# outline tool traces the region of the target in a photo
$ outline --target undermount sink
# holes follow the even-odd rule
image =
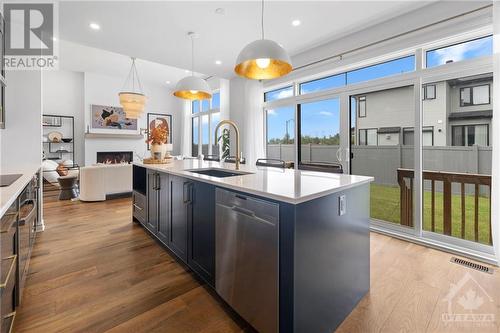
[[[207,168],[205,169],[198,169],[184,170],[186,171],[203,175],[220,178],[239,176],[251,174],[250,172],[246,172],[235,170],[230,170],[219,168]]]

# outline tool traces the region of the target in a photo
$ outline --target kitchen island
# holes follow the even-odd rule
[[[218,295],[259,332],[333,332],[369,289],[369,184],[374,178],[361,176],[324,173],[242,165],[239,171],[234,171],[234,164],[193,160],[185,160],[163,165],[134,163],[133,178],[134,195],[133,204],[134,220],[139,223],[166,248],[216,291]]]

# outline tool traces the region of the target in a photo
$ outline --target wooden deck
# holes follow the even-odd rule
[[[131,222],[131,203],[129,198],[119,199],[96,203],[61,201],[49,196],[44,204],[46,231],[39,235],[34,249],[23,302],[16,317],[15,332],[183,332],[236,332],[249,331],[248,327],[214,297],[213,292],[204,286],[145,233],[143,229]],[[451,255],[385,236],[372,233],[371,238],[371,290],[339,328],[339,332],[497,332],[500,313],[500,280],[497,269],[493,275],[471,270],[449,262]],[[476,323],[445,327],[441,314],[448,312],[448,302],[443,301],[450,290],[450,284],[460,282],[466,276],[467,284],[458,292],[457,299],[472,290],[484,301],[478,310],[464,310],[455,299],[452,305],[457,312],[480,313],[494,313],[495,321],[483,327],[475,327]],[[483,289],[479,290],[474,281]]]

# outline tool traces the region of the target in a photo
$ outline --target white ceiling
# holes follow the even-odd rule
[[[186,35],[188,31],[200,32],[200,38],[196,40],[195,71],[226,78],[233,76],[234,62],[240,50],[248,43],[260,37],[260,1],[134,1],[130,2],[112,1],[67,1],[59,3],[59,38],[81,44],[180,68],[190,68],[190,41]],[[426,5],[426,1],[266,1],[265,27],[266,37],[280,43],[293,55],[342,36],[365,28]],[[89,28],[89,22],[97,22],[101,27],[101,31],[94,31]],[[299,27],[293,27],[290,22],[298,18],[302,23]],[[220,15],[215,13],[216,8],[223,8],[226,14]],[[215,65],[216,60],[222,61],[222,65]]]

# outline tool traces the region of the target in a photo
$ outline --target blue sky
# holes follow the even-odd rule
[[[410,56],[371,66],[302,84],[300,88],[302,94],[324,90],[402,73],[414,71],[415,67],[415,56]],[[302,104],[302,135],[316,136],[320,137],[334,135],[340,131],[340,111],[339,100],[333,99],[311,103]],[[492,36],[427,52],[426,60],[428,68],[445,64],[447,60],[457,61],[492,54]],[[294,106],[269,110],[267,119],[268,139],[277,138],[283,138],[285,134],[285,124],[287,120],[294,119]],[[293,92],[292,86],[266,93],[266,100],[274,100],[292,96]],[[289,121],[289,134],[293,137],[295,122]]]

